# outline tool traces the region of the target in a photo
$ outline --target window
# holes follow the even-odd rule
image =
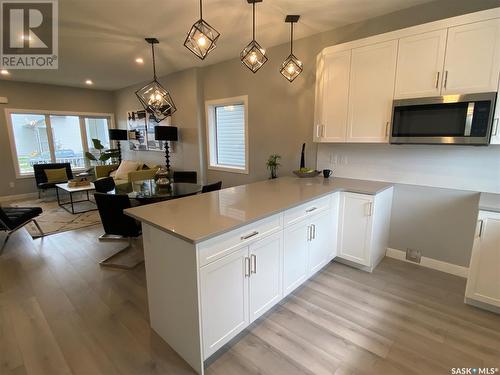
[[[83,169],[89,166],[89,162],[85,157],[85,151],[96,152],[93,148],[92,138],[99,138],[105,147],[109,148],[108,128],[112,126],[112,115],[74,114],[58,112],[47,113],[38,111],[6,110],[6,115],[9,126],[9,132],[17,177],[32,176],[34,164],[58,162],[58,163],[69,162],[74,170]]]
[[[232,172],[248,174],[248,150],[247,127],[247,96],[238,97],[211,101],[206,101],[207,123],[207,135],[208,145],[209,169],[220,170]]]

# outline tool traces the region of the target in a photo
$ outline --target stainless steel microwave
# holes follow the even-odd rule
[[[443,144],[466,145],[488,145],[490,141],[497,94],[496,92],[461,95],[448,95],[437,97],[397,100],[393,101],[392,123],[390,137],[390,143],[399,144]]]

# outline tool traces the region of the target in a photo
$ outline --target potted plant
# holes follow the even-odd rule
[[[277,154],[273,154],[271,155],[270,155],[266,163],[267,167],[270,171],[271,175],[270,178],[273,179],[277,178],[277,171],[280,165],[279,161],[281,158],[281,156]]]
[[[106,163],[109,159],[118,157],[118,150],[104,150],[104,147],[99,139],[92,139],[94,149],[98,150],[99,152],[99,157],[97,157],[91,153],[86,151],[85,155],[88,160],[97,162],[98,164],[105,165]]]

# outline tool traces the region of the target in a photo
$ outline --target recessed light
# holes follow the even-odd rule
[[[135,59],[136,63],[141,64],[145,63],[144,62],[143,58],[137,58]]]
[[[0,70],[0,74],[2,75],[6,75],[4,76],[9,75],[10,75],[9,71],[7,70]]]
[[[88,78],[85,82],[85,84],[90,85],[94,84],[93,83],[93,81],[89,79]]]

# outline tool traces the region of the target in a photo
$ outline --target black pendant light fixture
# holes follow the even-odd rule
[[[147,43],[151,44],[153,69],[153,81],[135,92],[135,93],[145,110],[152,115],[153,118],[158,122],[173,114],[176,110],[175,105],[168,91],[159,83],[157,79],[155,62],[154,45],[159,43],[158,39],[154,38],[145,38]]]
[[[265,54],[265,50],[263,49],[255,39],[255,4],[264,0],[247,0],[249,4],[252,4],[253,10],[253,38],[251,42],[243,49],[240,55],[240,58],[243,64],[244,64],[255,74],[268,60]]]
[[[200,0],[200,19],[194,23],[190,30],[184,43],[184,46],[202,60],[214,49],[216,48],[216,43],[220,35],[220,33],[207,23],[203,19],[202,4],[202,0]]]
[[[293,81],[303,70],[303,65],[301,61],[297,59],[297,58],[293,53],[293,27],[294,23],[297,23],[300,17],[299,15],[287,15],[285,19],[285,23],[290,23],[291,29],[291,33],[290,54],[285,60],[282,64],[280,72],[289,82],[293,82]]]

